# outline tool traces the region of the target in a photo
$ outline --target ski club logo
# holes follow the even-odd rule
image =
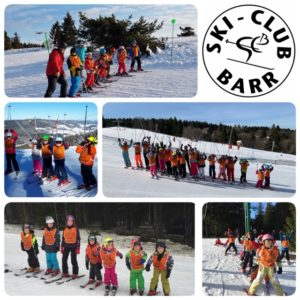
[[[255,5],[243,5],[234,7],[224,12],[215,19],[209,27],[205,35],[203,43],[203,58],[206,69],[209,75],[216,84],[227,92],[237,96],[246,97],[255,97],[264,95],[274,90],[282,84],[291,72],[294,63],[295,55],[295,44],[293,36],[288,26],[282,18],[272,11],[266,8]]]

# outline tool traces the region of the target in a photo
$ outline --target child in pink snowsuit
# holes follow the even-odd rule
[[[164,174],[166,170],[165,159],[165,152],[163,148],[160,148],[158,154],[159,167],[161,174]]]
[[[43,176],[42,175],[42,170],[43,168],[41,160],[41,150],[38,145],[38,143],[36,139],[32,139],[31,141],[31,145],[32,153],[31,155],[33,163],[33,173],[39,177]]]
[[[156,160],[157,154],[152,151],[149,151],[151,152],[147,154],[148,162],[149,160],[150,172],[152,177],[157,177],[157,173]]]
[[[117,275],[115,271],[116,261],[116,256],[120,257],[122,260],[123,256],[114,246],[114,241],[110,238],[105,238],[104,243],[101,248],[100,253],[100,254],[104,268],[104,275],[105,293],[109,293],[110,289],[110,285],[112,285],[112,290],[115,295],[118,285],[118,280]]]

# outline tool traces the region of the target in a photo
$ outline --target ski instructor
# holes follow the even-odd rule
[[[60,97],[63,98],[67,97],[67,81],[65,77],[66,76],[65,72],[63,68],[64,60],[64,53],[67,47],[67,44],[63,42],[59,42],[59,43],[56,49],[55,47],[50,54],[49,57],[46,70],[46,75],[48,79],[48,87],[46,92],[44,96],[46,98],[50,98],[54,92],[56,88],[57,83],[61,84]]]

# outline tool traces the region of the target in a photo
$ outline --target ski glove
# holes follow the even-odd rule
[[[86,269],[89,270],[89,262],[90,261],[86,260]]]
[[[45,250],[45,248],[43,244],[41,247],[41,248],[44,252]]]
[[[131,272],[131,264],[128,262],[126,262],[126,265],[129,271],[130,270]]]
[[[167,269],[166,276],[167,280],[169,278],[171,273],[171,269]]]
[[[61,250],[61,254],[64,254],[64,247],[61,247],[60,252]]]
[[[145,260],[143,259],[142,260],[141,258],[140,263],[142,266],[145,262]]]
[[[279,267],[277,273],[278,274],[282,274],[282,267]]]
[[[75,252],[77,255],[80,254],[80,248],[76,248]]]
[[[145,268],[145,269],[148,273],[150,270],[150,265],[148,263]]]

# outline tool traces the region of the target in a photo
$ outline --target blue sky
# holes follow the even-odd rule
[[[179,26],[190,26],[196,29],[197,19],[197,11],[195,7],[191,5],[142,5],[137,5],[11,5],[6,8],[5,13],[5,29],[11,37],[14,32],[18,32],[23,42],[41,42],[43,38],[35,34],[36,31],[49,31],[52,25],[56,21],[62,21],[67,12],[71,13],[77,25],[79,24],[78,12],[85,12],[88,17],[97,18],[100,13],[104,16],[115,14],[117,18],[123,19],[132,14],[134,20],[138,19],[141,15],[150,21],[156,18],[165,22],[164,28],[156,33],[157,36],[171,36],[171,25],[170,20],[174,17],[177,21],[175,28],[175,33],[179,33]]]
[[[48,115],[52,119],[58,119],[58,115],[61,120],[64,118],[64,114],[66,114],[66,119],[73,120],[84,120],[85,114],[85,106],[88,105],[88,112],[87,116],[88,120],[93,121],[97,121],[97,108],[95,104],[91,103],[46,103],[21,103],[10,103],[6,105],[4,118],[7,119],[9,108],[8,110],[8,106],[11,105],[11,111],[12,119],[28,119],[36,117],[42,119],[48,119]]]
[[[274,124],[278,125],[282,128],[286,128],[295,129],[295,109],[293,105],[288,103],[201,103],[174,103],[170,102],[168,103],[109,103],[104,106],[103,113],[105,118],[129,118],[133,117],[154,118],[164,118],[175,117],[178,119],[204,121],[217,124],[221,123],[229,125],[244,125],[271,126]]]

